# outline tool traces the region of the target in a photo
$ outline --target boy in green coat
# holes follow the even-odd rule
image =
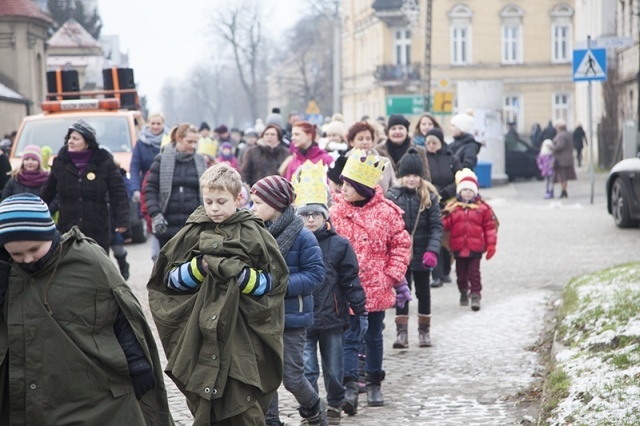
[[[193,425],[264,425],[264,414],[282,379],[283,358],[284,298],[288,277],[288,269],[275,241],[260,219],[247,210],[238,210],[235,205],[241,194],[241,177],[228,164],[222,163],[208,169],[200,179],[204,205],[195,210],[182,230],[164,246],[157,260],[148,285],[150,306],[168,359],[166,371],[185,395],[195,419]]]

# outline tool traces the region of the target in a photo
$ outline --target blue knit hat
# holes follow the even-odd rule
[[[22,193],[7,198],[0,203],[0,245],[14,241],[45,241],[54,239],[56,231],[56,227],[51,216],[47,205],[38,196],[26,193]]]

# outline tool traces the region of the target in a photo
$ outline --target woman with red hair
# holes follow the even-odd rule
[[[296,171],[305,161],[309,160],[314,164],[321,161],[327,166],[332,164],[334,160],[332,156],[324,150],[319,147],[316,141],[317,129],[315,125],[305,121],[299,121],[293,124],[292,130],[290,152],[293,155],[282,164],[286,165],[283,175],[287,180],[291,180],[291,178]]]

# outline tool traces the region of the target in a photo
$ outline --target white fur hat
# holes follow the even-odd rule
[[[473,117],[465,113],[460,113],[453,116],[450,123],[464,133],[471,133],[472,129],[473,129],[474,119]]]

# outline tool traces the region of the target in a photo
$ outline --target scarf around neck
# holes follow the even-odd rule
[[[40,170],[29,171],[22,169],[16,176],[16,180],[21,184],[27,187],[32,188],[36,188],[44,184],[48,180],[49,173],[39,169]]]
[[[183,153],[177,151],[174,142],[165,146],[161,154],[160,170],[159,175],[159,201],[161,213],[165,215],[172,190],[172,185],[176,160],[177,162],[187,162],[193,160],[198,174],[198,179],[203,174],[206,169],[206,164],[203,156],[192,153]]]
[[[140,141],[145,144],[156,148],[160,148],[163,136],[167,133],[165,128],[160,134],[156,135],[153,134],[147,126],[141,132],[139,138]]]
[[[295,210],[293,206],[289,204],[281,216],[269,225],[267,227],[269,231],[276,240],[280,251],[284,258],[287,254],[304,225],[302,218],[295,214]]]
[[[386,144],[388,152],[395,164],[399,165],[399,161],[409,148],[411,140],[408,136],[402,144],[398,145],[394,143],[389,139]]]
[[[76,152],[68,151],[69,156],[72,162],[77,169],[80,175],[84,174],[86,168],[94,153],[92,149],[88,149],[84,151]]]

